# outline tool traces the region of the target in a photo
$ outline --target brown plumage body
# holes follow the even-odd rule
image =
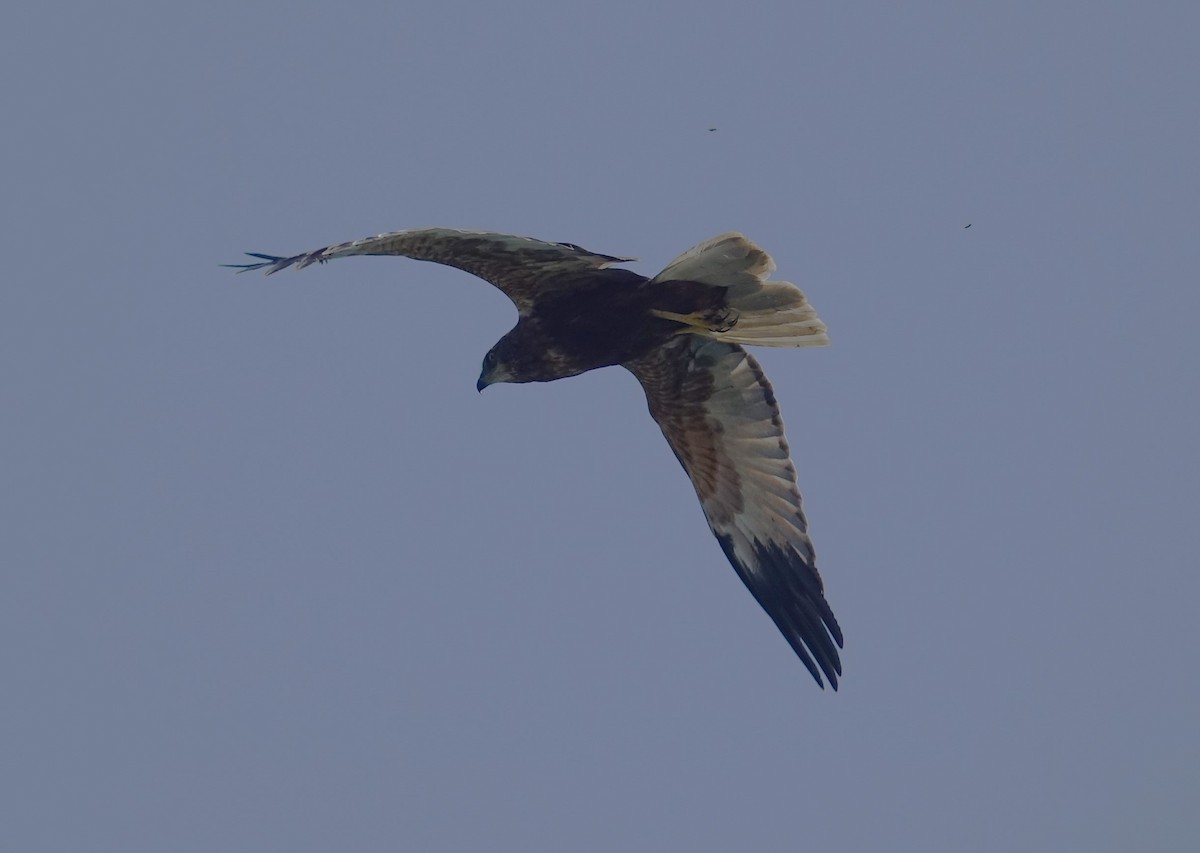
[[[716,321],[728,312],[725,287],[693,282],[656,282],[628,270],[606,269],[560,278],[492,349],[498,362],[509,366],[507,381],[548,381],[571,376],[602,367],[624,364],[643,357],[687,328],[683,323],[654,315],[654,311],[707,316]]]

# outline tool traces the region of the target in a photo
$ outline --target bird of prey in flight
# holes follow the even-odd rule
[[[518,322],[485,355],[476,388],[504,382],[550,381],[617,364],[629,370],[643,386],[650,412],[692,482],[712,532],[740,578],[773,621],[819,685],[837,688],[843,636],[824,594],[775,395],[760,365],[742,345],[797,347],[828,345],[826,329],[800,290],[790,283],[767,280],[776,265],[765,252],[739,233],[725,233],[686,251],[652,279],[612,266],[632,259],[590,252],[576,245],[495,233],[430,228],[387,233],[288,257],[250,253],[258,262],[230,266],[245,271],[263,269],[268,274],[354,255],[394,255],[452,266],[484,279],[509,297],[519,312]]]

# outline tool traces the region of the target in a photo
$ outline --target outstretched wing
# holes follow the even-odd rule
[[[821,672],[835,690],[841,670],[838,648],[842,646],[842,633],[824,595],[779,412],[772,388],[756,360],[739,346],[683,334],[641,358],[625,365],[644,386],[650,411],[692,481],[712,530],[733,567],[764,610],[768,613],[817,682],[823,686]]]
[[[452,266],[484,279],[498,288],[512,300],[521,313],[526,313],[540,289],[564,275],[600,269],[634,259],[597,254],[572,244],[548,242],[526,237],[486,232],[477,232],[440,228],[429,228],[386,233],[355,241],[333,245],[291,257],[284,257],[253,253],[246,254],[262,260],[256,263],[224,265],[244,272],[263,268],[268,275],[293,266],[297,269],[337,258],[358,255],[395,255]]]

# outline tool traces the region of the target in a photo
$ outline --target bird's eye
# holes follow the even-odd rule
[[[495,351],[490,351],[485,355],[484,362],[484,366],[489,368],[494,366],[498,360]]]

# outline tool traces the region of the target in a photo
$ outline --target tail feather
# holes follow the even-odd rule
[[[741,234],[730,232],[704,242],[675,259],[653,281],[692,281],[726,288],[725,299],[731,316],[737,319],[733,324],[724,323],[715,328],[702,323],[688,323],[682,331],[729,343],[786,347],[826,346],[830,342],[825,327],[801,290],[791,283],[766,280],[776,267],[769,255]]]

